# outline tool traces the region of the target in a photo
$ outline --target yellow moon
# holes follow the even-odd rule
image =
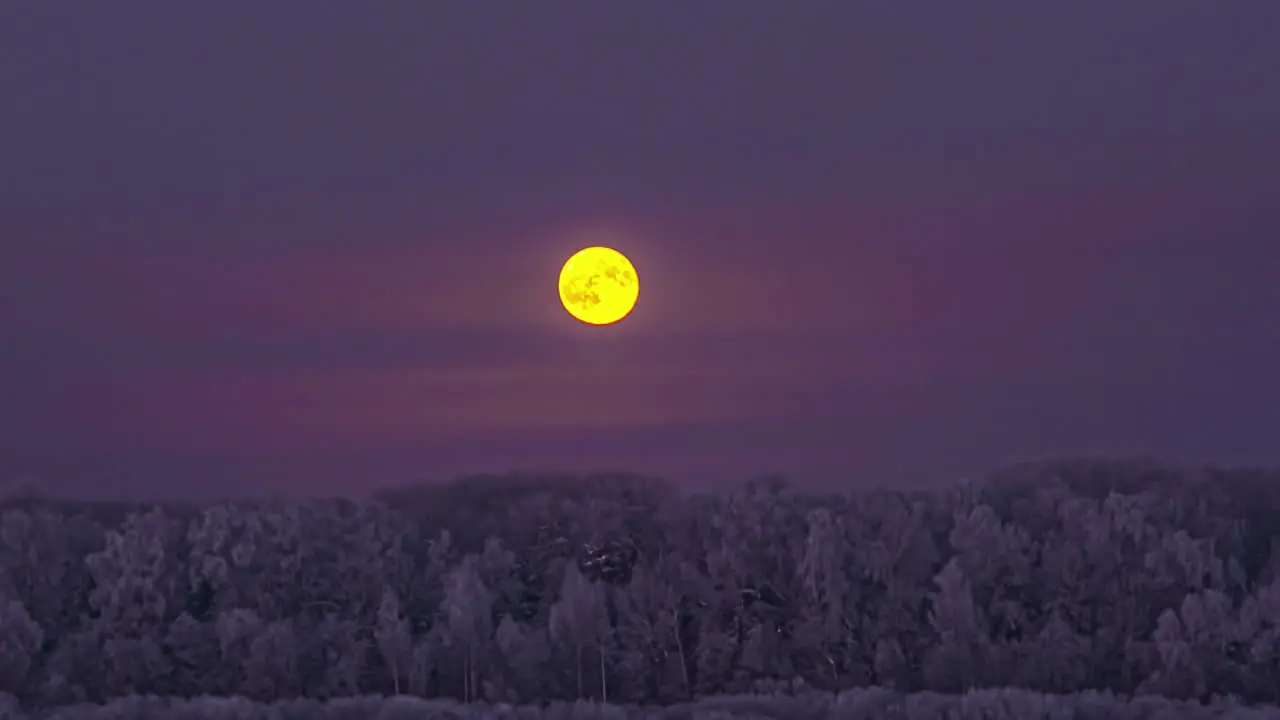
[[[600,246],[593,246],[578,251],[565,262],[559,277],[559,292],[562,303],[567,311],[578,320],[593,325],[605,325],[617,322],[630,314],[638,299],[639,283],[636,269],[626,256],[614,249]]]

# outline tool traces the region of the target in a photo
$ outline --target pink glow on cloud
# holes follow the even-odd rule
[[[1117,310],[1147,257],[1181,251],[1159,234],[1197,212],[1230,214],[1231,202],[1191,203],[1147,197],[933,200],[783,206],[733,220],[697,213],[636,237],[630,248],[645,285],[636,319],[594,335],[569,320],[557,304],[551,278],[578,236],[532,225],[527,246],[506,237],[458,237],[456,244],[371,243],[366,248],[254,251],[250,245],[219,251],[129,247],[89,258],[52,250],[19,258],[30,275],[54,274],[76,293],[44,294],[36,283],[19,289],[21,302],[6,321],[39,329],[68,348],[9,391],[32,409],[26,431],[85,449],[302,452],[412,444],[414,437],[573,427],[608,428],[684,423],[709,424],[837,414],[868,403],[889,418],[935,382],[1012,383],[1071,371],[1091,362],[1092,338]],[[1120,255],[1091,231],[1119,226],[1149,238]],[[369,343],[394,341],[405,354],[360,350]],[[514,248],[505,253],[485,253],[486,243]],[[272,354],[278,347],[296,348],[282,360]]]
[[[1030,261],[1071,273],[1110,251],[1097,228],[1134,224],[1138,241],[1154,222],[1179,223],[1210,201],[1228,211],[1232,203],[1218,198],[1128,194],[1105,197],[995,198],[898,198],[788,203],[718,219],[715,212],[694,213],[652,233],[636,233],[629,248],[646,281],[641,317],[654,318],[645,332],[678,334],[698,330],[751,330],[805,327],[838,330],[953,321],[949,315],[969,309],[993,313],[998,307],[968,307],[972,303],[1004,302],[1010,292],[1059,292],[1055,286],[1013,288],[999,264]],[[407,230],[372,232],[365,247],[255,250],[271,227],[264,223],[244,231],[225,230],[196,253],[179,241],[70,250],[39,250],[11,259],[32,276],[57,275],[80,291],[55,295],[28,294],[7,321],[36,323],[71,333],[217,337],[332,334],[349,331],[410,332],[450,328],[556,327],[562,319],[552,283],[560,262],[585,236],[547,227],[507,228],[502,236],[413,237]],[[985,271],[969,285],[955,282],[956,274]],[[319,229],[289,226],[280,232],[309,233]],[[1046,241],[1073,236],[1073,243]]]

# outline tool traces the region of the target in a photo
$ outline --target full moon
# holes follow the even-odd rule
[[[611,248],[596,246],[579,250],[564,263],[559,278],[559,292],[562,303],[567,311],[578,320],[593,325],[605,325],[617,322],[630,314],[638,299],[639,283],[636,269],[625,255]]]

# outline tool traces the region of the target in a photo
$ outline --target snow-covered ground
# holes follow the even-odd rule
[[[264,704],[241,698],[214,697],[180,700],[150,697],[120,698],[106,705],[76,705],[25,715],[0,699],[0,710],[6,720],[274,720],[731,720],[879,720],[896,717],[905,720],[1067,720],[1084,717],[1093,720],[1131,719],[1190,720],[1225,718],[1233,720],[1257,720],[1280,718],[1280,709],[1273,706],[1247,707],[1226,699],[1203,705],[1148,695],[1131,700],[1094,692],[1069,695],[1048,695],[1015,689],[976,690],[959,696],[927,692],[905,695],[878,688],[861,688],[836,694],[812,692],[795,695],[748,694],[712,697],[686,704],[640,707],[581,702],[518,706],[398,697],[366,697],[337,699],[329,702],[298,700]]]

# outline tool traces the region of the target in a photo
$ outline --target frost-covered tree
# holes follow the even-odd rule
[[[542,679],[551,656],[546,630],[521,624],[510,615],[504,615],[495,632],[494,640],[497,650],[497,659],[490,685],[486,690],[486,696],[502,701],[518,701],[522,698],[533,697],[545,697],[545,684]]]
[[[1228,643],[1235,640],[1235,616],[1231,600],[1221,592],[1209,590],[1187,594],[1178,610],[1167,609],[1160,615],[1152,637],[1159,659],[1157,667],[1143,687],[1147,691],[1153,690],[1170,697],[1208,699],[1214,692],[1224,694],[1237,691],[1239,687],[1238,669],[1226,654]]]
[[[250,641],[248,654],[244,661],[244,691],[247,696],[266,701],[271,701],[280,698],[292,698],[301,695],[298,668],[299,656],[297,640],[292,621],[287,618],[266,622],[260,634]]]
[[[304,505],[277,502],[259,506],[223,503],[206,508],[190,522],[186,535],[190,547],[188,579],[188,610],[197,619],[206,620],[221,611],[238,607],[253,607],[263,619],[273,620],[297,614],[305,600],[302,594],[305,586],[302,578]]]
[[[552,606],[549,619],[549,634],[552,641],[564,651],[574,674],[576,698],[596,697],[588,681],[588,668],[592,660],[596,660],[599,700],[608,702],[608,658],[612,649],[612,629],[607,611],[605,590],[602,585],[590,582],[578,569],[576,565],[570,565],[566,570],[557,602]]]
[[[83,559],[87,554],[100,550],[103,544],[102,527],[82,516],[63,515],[47,508],[19,509],[0,510],[0,595],[21,602],[32,619],[55,638],[73,631],[80,625],[81,602],[93,581]]]
[[[261,617],[253,609],[232,609],[220,613],[215,624],[220,660],[217,672],[210,674],[207,681],[220,694],[247,694],[245,660],[249,657],[254,640],[262,635],[266,625]]]
[[[982,482],[935,490],[806,494],[775,481],[757,481],[728,494],[684,495],[630,476],[512,476],[405,491],[394,501],[315,500],[221,503],[199,508],[26,502],[0,507],[0,636],[0,681],[32,706],[103,700],[135,692],[245,694],[265,699],[397,693],[513,702],[552,698],[664,701],[743,691],[794,693],[798,681],[839,690],[872,683],[902,691],[1009,685],[1047,691],[1159,692],[1199,697],[1225,692],[1275,702],[1280,684],[1280,475],[1256,471],[1173,472],[1144,465],[1087,462],[1022,467]]]
[[[927,610],[936,575],[941,566],[942,552],[932,531],[932,522],[927,504],[900,494],[878,490],[851,498],[850,540],[857,572],[852,579],[857,597],[855,630],[863,647],[875,647],[872,663],[876,669],[876,682],[894,685],[903,690],[912,690],[920,685],[924,653],[928,652]],[[880,667],[893,674],[888,676],[880,672]]]
[[[219,689],[215,679],[222,670],[222,658],[221,641],[216,624],[198,621],[191,614],[184,612],[169,625],[163,641],[163,650],[170,663],[171,691],[180,696],[189,697],[213,692]]]
[[[362,694],[361,681],[365,677],[372,644],[366,628],[352,618],[345,617],[333,612],[325,615],[321,621],[308,629],[311,644],[302,654],[312,674],[313,682],[306,690],[305,694],[328,698],[333,697],[345,697]]]
[[[105,548],[87,557],[85,562],[93,577],[94,587],[88,599],[97,616],[93,629],[99,641],[102,655],[102,671],[109,686],[119,692],[164,692],[170,689],[160,686],[168,664],[162,651],[163,638],[170,618],[177,615],[181,572],[180,524],[159,508],[130,514],[120,529],[107,533]]]
[[[924,671],[930,688],[950,692],[959,692],[982,686],[985,664],[990,656],[990,642],[982,625],[982,619],[976,608],[970,583],[958,559],[952,559],[939,574],[935,581],[938,589],[931,597],[930,624],[937,638],[937,643],[927,656]]]
[[[444,648],[452,651],[458,663],[456,667],[461,681],[461,698],[467,702],[479,697],[480,682],[488,656],[487,652],[493,633],[492,611],[494,598],[490,589],[485,584],[480,574],[480,557],[474,554],[467,554],[460,564],[445,576],[445,595],[442,606],[444,621],[441,634]]]
[[[389,587],[384,590],[379,609],[374,634],[376,644],[386,667],[394,694],[401,695],[401,680],[409,668],[413,649],[413,638],[409,621],[402,615],[399,598],[393,589]]]
[[[1239,610],[1234,639],[1228,648],[1236,649],[1243,665],[1242,678],[1243,692],[1249,697],[1280,705],[1280,578],[1257,587],[1253,593],[1243,601]]]
[[[996,643],[1015,642],[1032,635],[1040,617],[1042,607],[1032,573],[1035,557],[1035,549],[1026,530],[1000,520],[992,508],[984,504],[956,517],[949,538],[954,556],[971,584],[976,604],[986,621],[986,628]]]
[[[1024,651],[1015,658],[1018,664],[1012,671],[1012,677],[1016,679],[1017,685],[1052,693],[1069,693],[1083,689],[1086,676],[1086,664],[1090,655],[1089,639],[1079,634],[1055,611],[1042,625],[1033,640],[1022,644]]]
[[[686,649],[688,643],[684,627],[686,602],[682,587],[688,585],[684,581],[691,573],[690,568],[677,566],[678,561],[672,560],[662,567],[638,569],[624,589],[618,593],[617,629],[618,661],[624,677],[631,683],[631,694],[638,697],[653,697],[671,700],[689,697],[692,693],[690,674],[691,659]]]
[[[799,616],[795,622],[794,635],[797,642],[797,659],[810,685],[836,688],[869,682],[869,670],[866,661],[869,654],[855,616],[858,600],[855,586],[851,581],[851,555],[841,516],[826,508],[815,508],[808,513],[808,532],[804,549],[798,568],[802,588]]]
[[[38,623],[32,619],[21,602],[17,600],[6,600],[0,594],[0,691],[20,695],[26,692],[30,670],[44,639],[44,634]]]

